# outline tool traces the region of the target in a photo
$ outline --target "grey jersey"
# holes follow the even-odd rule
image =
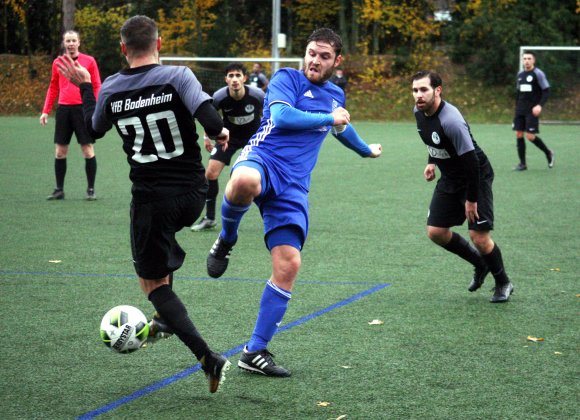
[[[516,113],[523,114],[530,113],[532,108],[538,104],[543,105],[547,101],[550,85],[544,72],[538,68],[535,68],[530,71],[523,71],[518,74],[516,84]]]
[[[442,101],[437,111],[429,117],[414,107],[414,113],[417,123],[417,129],[422,141],[426,144],[429,155],[429,162],[435,163],[441,172],[443,181],[452,186],[452,190],[463,187],[467,184],[466,172],[459,158],[463,154],[474,151],[479,161],[480,177],[484,177],[491,172],[491,166],[484,152],[479,148],[472,135],[469,126],[457,108],[446,101]]]
[[[102,86],[93,116],[92,125],[96,131],[105,132],[115,125],[123,141],[123,147],[131,168],[130,177],[133,183],[133,195],[135,200],[148,201],[180,194],[204,183],[205,178],[195,121],[193,115],[201,104],[207,101],[211,101],[211,97],[203,91],[200,84],[190,69],[183,66],[161,66],[155,64],[122,71],[106,79]]]
[[[265,94],[261,89],[255,88],[248,85],[244,85],[245,91],[244,97],[239,100],[232,98],[229,93],[229,88],[226,86],[216,91],[213,96],[213,105],[217,110],[221,110],[223,116],[224,126],[230,131],[230,144],[241,147],[244,146],[259,127],[263,111],[263,105]]]

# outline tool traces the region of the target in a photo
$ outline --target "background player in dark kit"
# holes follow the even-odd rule
[[[549,168],[554,167],[554,152],[548,148],[539,136],[539,117],[543,107],[549,97],[550,85],[543,71],[535,66],[535,55],[530,52],[525,52],[522,56],[524,70],[517,75],[516,90],[516,99],[515,114],[513,124],[513,130],[516,131],[517,150],[520,163],[513,169],[517,171],[522,171],[527,169],[526,157],[526,144],[524,138],[524,130],[526,133],[526,138],[542,151],[546,156]]]
[[[494,219],[492,186],[494,175],[490,162],[485,154],[473,139],[469,126],[457,108],[442,99],[442,79],[437,73],[429,71],[419,71],[412,78],[412,90],[415,101],[414,113],[417,123],[417,130],[429,153],[428,163],[424,171],[424,176],[427,181],[435,180],[435,167],[439,168],[441,176],[436,185],[429,209],[427,232],[429,238],[448,251],[456,254],[470,263],[475,267],[474,276],[468,290],[472,292],[480,288],[490,270],[495,279],[495,291],[490,300],[493,303],[507,302],[513,290],[513,286],[506,273],[500,249],[491,238]],[[470,238],[477,250],[472,247],[462,236],[450,230],[452,226],[462,225],[467,218]]]
[[[219,143],[215,144],[204,134],[205,147],[211,154],[206,170],[206,176],[209,186],[206,202],[206,215],[200,222],[192,227],[191,231],[200,231],[210,229],[216,226],[216,201],[219,190],[218,178],[226,165],[230,165],[232,156],[240,149],[244,147],[250,138],[258,129],[262,115],[264,95],[263,91],[245,84],[247,77],[246,68],[240,63],[230,63],[225,69],[225,79],[227,86],[216,91],[213,96],[213,106],[223,114],[224,125],[229,131],[230,138],[226,150]]]

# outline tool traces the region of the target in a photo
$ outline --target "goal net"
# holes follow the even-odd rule
[[[252,67],[254,63],[260,63],[262,66],[262,70],[269,79],[278,68],[285,67],[302,68],[302,58],[289,57],[277,58],[278,59],[259,57],[190,57],[166,56],[160,58],[160,64],[183,65],[188,66],[194,73],[202,85],[205,92],[211,95],[217,90],[225,85],[224,76],[225,78],[224,69],[229,63],[236,62],[242,63],[246,68],[248,76],[252,71]]]
[[[542,114],[542,123],[565,124],[580,124],[580,46],[520,46],[519,51],[519,71],[524,70],[521,58],[524,52],[532,52],[536,57],[536,66],[544,72],[550,84],[550,97]]]

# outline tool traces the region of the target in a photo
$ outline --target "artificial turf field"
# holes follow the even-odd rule
[[[509,125],[471,125],[474,136],[489,157],[497,175],[494,184],[496,224],[495,237],[516,290],[508,304],[490,304],[492,276],[478,292],[466,291],[472,271],[466,263],[432,244],[425,235],[425,217],[434,184],[422,180],[427,153],[412,123],[354,123],[364,140],[383,144],[383,156],[378,160],[362,159],[328,136],[312,178],[310,234],[302,255],[303,263],[286,316],[270,347],[278,363],[292,371],[292,378],[277,379],[248,374],[235,368],[240,350],[251,333],[264,283],[270,273],[270,259],[263,243],[261,219],[255,206],[244,218],[228,270],[222,279],[208,279],[204,260],[218,232],[179,232],[179,241],[188,253],[185,265],[176,274],[175,287],[195,323],[214,350],[225,353],[234,365],[218,394],[208,394],[206,379],[188,350],[175,337],[129,355],[114,354],[101,344],[98,331],[101,317],[110,307],[130,303],[150,315],[153,308],[139,289],[131,261],[128,231],[130,188],[126,159],[114,130],[97,143],[97,202],[85,202],[86,177],[79,146],[70,145],[64,201],[49,202],[44,199],[53,189],[53,117],[48,127],[40,127],[37,117],[0,117],[0,300],[2,315],[0,342],[0,412],[3,419],[141,418],[154,419],[564,419],[579,418],[580,374],[579,340],[580,246],[578,219],[580,204],[580,127],[543,125],[541,137],[556,153],[555,167],[549,170],[542,152],[528,144],[528,172],[511,171],[517,161],[514,135]],[[223,192],[228,173],[224,170],[220,185]],[[466,226],[455,229],[467,236]]]

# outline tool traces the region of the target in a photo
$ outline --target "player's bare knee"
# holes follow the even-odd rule
[[[428,226],[427,231],[427,235],[429,239],[438,245],[442,246],[449,242],[451,233],[448,229],[445,229]]]

